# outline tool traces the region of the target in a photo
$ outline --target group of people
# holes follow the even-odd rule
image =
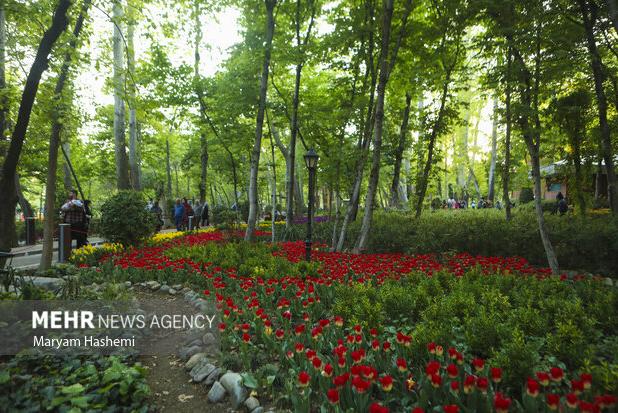
[[[190,229],[198,229],[202,226],[206,226],[210,225],[209,220],[209,206],[206,201],[202,204],[198,202],[194,208],[191,202],[186,198],[181,199],[179,197],[176,201],[172,211],[176,228],[179,231]],[[190,228],[190,218],[191,216],[191,226],[194,228]]]
[[[467,209],[465,208],[477,209],[494,208],[501,209],[502,205],[500,201],[496,201],[495,206],[492,201],[481,197],[477,203],[473,198],[468,205],[467,200],[457,200],[453,198],[446,199],[442,201],[442,209]]]

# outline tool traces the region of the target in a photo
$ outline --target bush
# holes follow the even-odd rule
[[[397,211],[375,212],[367,250],[374,252],[400,252],[416,254],[455,252],[466,252],[474,255],[497,256],[521,256],[536,266],[547,266],[546,255],[540,238],[534,209],[527,205],[515,209],[512,220],[508,223],[504,217],[504,211],[493,209],[471,210],[438,210],[415,219],[411,214]],[[574,270],[617,276],[618,257],[618,220],[609,214],[603,215],[577,216],[569,214],[564,216],[547,214],[545,219],[561,269]],[[333,222],[314,224],[313,239],[331,245]],[[303,240],[306,232],[304,226],[294,225],[292,229],[279,235],[290,240]],[[345,245],[349,249],[358,237],[361,219],[350,224]]]
[[[534,194],[532,189],[530,188],[522,188],[519,195],[519,200],[520,204],[525,204],[533,201],[534,199]]]
[[[156,226],[156,220],[153,214],[146,209],[146,202],[141,193],[133,191],[121,191],[111,197],[102,205],[101,209],[100,232],[103,237],[112,242],[120,243],[126,246],[139,244],[148,237],[154,234]]]
[[[611,287],[592,282],[565,283],[555,279],[540,280],[518,276],[498,275],[485,275],[474,269],[462,277],[455,277],[444,272],[428,277],[424,273],[416,274],[397,280],[387,281],[378,289],[368,283],[336,287],[333,311],[353,323],[365,326],[391,324],[400,329],[412,328],[412,336],[420,338],[420,345],[430,341],[447,345],[454,345],[504,368],[508,375],[505,380],[507,385],[518,386],[535,371],[541,370],[547,366],[559,364],[573,370],[582,369],[589,365],[600,368],[608,363],[616,368],[614,356],[608,356],[618,345],[618,319],[599,314],[595,301],[602,301],[607,314],[618,314],[618,293]]]
[[[317,263],[309,263],[303,262],[293,263],[285,258],[273,255],[273,247],[263,243],[230,242],[226,243],[209,242],[205,244],[189,246],[181,246],[168,249],[164,254],[171,259],[189,259],[194,262],[203,263],[221,267],[225,269],[234,268],[239,276],[247,276],[269,278],[278,278],[293,275],[317,275]]]

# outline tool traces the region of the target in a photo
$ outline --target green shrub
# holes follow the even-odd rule
[[[290,275],[316,275],[319,263],[315,262],[309,263],[303,262],[293,263],[285,258],[272,255],[275,247],[262,243],[231,242],[225,243],[211,243],[189,246],[181,246],[168,249],[165,254],[172,259],[188,258],[192,261],[221,267],[225,269],[230,268],[235,268],[238,275],[243,276],[258,276],[264,278],[278,278]]]
[[[145,379],[145,369],[138,363],[130,363],[115,357],[85,357],[79,358],[63,357],[17,356],[0,367],[0,405],[12,411],[69,411],[73,412],[88,411],[149,411],[148,398],[150,391]]]
[[[572,370],[584,369],[589,363],[596,366],[614,362],[613,350],[618,349],[616,322],[618,311],[618,290],[597,282],[568,283],[555,279],[539,280],[535,278],[509,275],[485,275],[476,270],[472,270],[459,278],[446,273],[438,273],[429,277],[422,273],[410,275],[399,280],[388,280],[379,288],[366,284],[343,285],[335,289],[333,313],[341,315],[352,324],[379,325],[387,322],[404,331],[411,331],[420,352],[427,342],[433,341],[444,346],[455,345],[473,355],[482,357],[503,368],[510,375],[504,379],[508,386],[518,386],[536,371],[555,365],[565,366]],[[600,311],[599,302],[605,310],[605,315]]]
[[[414,254],[457,252],[466,252],[474,255],[497,256],[521,256],[534,265],[547,266],[546,255],[541,241],[533,208],[526,206],[514,208],[512,221],[506,222],[504,212],[494,209],[472,210],[438,210],[415,219],[412,214],[396,211],[375,211],[367,249],[373,252],[404,252]],[[545,218],[553,245],[561,268],[617,276],[618,258],[618,220],[610,215],[594,215],[583,217],[569,214],[564,216],[547,214]],[[333,221],[314,225],[314,239],[330,244],[332,239]],[[306,230],[303,226],[296,225],[280,236],[290,240],[304,240]],[[345,245],[349,249],[358,237],[361,219],[350,225]]]
[[[146,206],[146,202],[141,193],[133,191],[119,191],[118,193],[108,198],[101,207],[101,211],[100,232],[103,237],[112,242],[117,242],[126,246],[131,245],[137,245],[155,232],[156,222],[154,215],[147,210]]]
[[[522,188],[519,195],[519,200],[520,204],[525,204],[533,201],[534,199],[534,194],[532,188],[529,188],[525,187],[527,188]]]

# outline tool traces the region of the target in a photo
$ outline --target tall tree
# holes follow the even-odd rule
[[[382,33],[382,41],[379,59],[378,63],[380,68],[374,126],[372,162],[362,224],[360,234],[355,247],[356,252],[362,251],[366,248],[373,215],[373,209],[375,198],[378,188],[381,157],[382,140],[384,120],[384,103],[387,83],[395,65],[399,48],[406,35],[407,24],[408,18],[412,10],[412,0],[406,1],[405,10],[402,19],[398,37],[392,51],[390,51],[390,43],[391,27],[394,3],[393,0],[385,0]]]
[[[496,169],[497,149],[498,121],[498,105],[497,100],[498,99],[494,98],[493,103],[492,123],[491,142],[491,147],[490,164],[488,182],[488,200],[493,203],[495,196],[495,173]]]
[[[125,126],[125,114],[124,89],[125,77],[123,41],[121,28],[124,14],[122,4],[122,0],[113,0],[113,37],[112,41],[113,53],[113,75],[114,97],[114,133],[116,174],[117,189],[130,189],[129,174],[129,169],[126,151]]]
[[[374,55],[375,41],[374,37],[375,25],[375,3],[370,0],[364,1],[364,21],[362,27],[364,32],[368,33],[367,37],[366,48],[360,47],[364,54],[364,60],[365,72],[363,78],[362,92],[368,94],[366,106],[361,109],[365,111],[364,116],[361,114],[358,124],[358,157],[356,161],[354,179],[347,208],[342,223],[339,237],[337,241],[336,251],[342,251],[345,242],[349,224],[356,219],[360,198],[365,166],[368,155],[376,108],[374,103],[375,99],[375,92],[378,75],[378,70],[375,65],[374,60]],[[364,47],[364,37],[361,41]]]
[[[259,99],[256,122],[255,139],[251,155],[249,189],[248,193],[249,203],[249,207],[248,224],[245,235],[245,240],[249,241],[253,241],[257,221],[258,207],[258,176],[259,162],[261,150],[261,141],[263,133],[263,126],[265,113],[270,62],[273,36],[275,27],[274,10],[277,0],[265,0],[266,14],[267,14],[266,35],[264,58],[260,84]]]
[[[449,127],[449,110],[448,103],[456,68],[461,62],[463,51],[461,26],[463,22],[461,13],[454,10],[438,11],[442,27],[442,34],[438,48],[439,67],[441,68],[441,86],[438,109],[429,126],[429,131],[425,136],[427,142],[427,155],[423,162],[422,170],[418,180],[417,191],[416,209],[415,214],[416,218],[421,216],[424,200],[428,186],[430,173],[434,162],[434,153],[438,137],[447,132]],[[449,30],[453,30],[452,34]]]
[[[0,0],[0,141],[3,145],[6,129],[7,131],[7,125],[8,101],[6,94],[6,70],[5,66],[6,52],[6,29],[5,6],[5,2]],[[0,155],[4,155],[2,152]]]
[[[603,63],[598,49],[594,32],[596,23],[598,16],[598,6],[595,1],[589,0],[577,0],[581,12],[586,38],[586,42],[589,54],[591,67],[593,74],[594,84],[601,137],[601,149],[605,163],[608,185],[608,198],[613,215],[618,215],[618,188],[614,164],[614,157],[612,147],[610,126],[607,117],[607,99],[604,87],[605,74],[603,68]]]
[[[555,275],[560,271],[556,255],[552,244],[544,217],[541,195],[540,151],[541,137],[541,128],[539,108],[539,92],[541,80],[541,69],[542,57],[541,53],[542,25],[540,18],[541,13],[538,7],[529,11],[534,13],[532,42],[534,49],[531,55],[534,66],[532,71],[528,66],[526,58],[515,44],[512,33],[508,31],[506,35],[508,45],[512,51],[514,59],[515,78],[517,82],[519,91],[519,109],[517,119],[531,162],[535,196],[534,201],[539,231],[546,254],[549,266]]]
[[[140,191],[142,186],[141,181],[140,151],[139,146],[138,126],[136,101],[135,66],[135,56],[134,39],[135,27],[137,22],[134,4],[128,3],[127,22],[127,72],[129,80],[128,85],[127,95],[129,107],[129,163],[131,187],[135,190]]]
[[[55,219],[53,217],[55,210],[57,167],[59,147],[63,130],[63,123],[62,114],[66,108],[65,85],[67,81],[74,51],[76,47],[91,0],[84,0],[73,30],[72,37],[69,42],[68,46],[68,50],[65,54],[55,86],[54,91],[54,105],[51,113],[52,125],[49,143],[48,158],[48,166],[45,190],[45,204],[46,218],[44,222],[44,228],[42,252],[39,269],[44,270],[48,269],[52,265],[53,245],[53,239]]]
[[[403,154],[407,144],[408,125],[411,106],[411,96],[408,91],[406,94],[406,103],[403,115],[402,123],[400,129],[398,146],[396,147],[393,178],[391,186],[390,203],[391,207],[401,207],[402,195],[400,192],[400,179]]]
[[[202,35],[200,1],[196,0],[194,12],[195,35],[194,56],[194,85],[199,105],[202,123],[207,123],[206,105],[204,99],[204,93],[199,68],[201,60],[200,51],[200,46]],[[205,202],[208,161],[208,144],[206,134],[201,124],[200,129],[200,177],[199,192],[200,204]]]
[[[503,182],[503,201],[505,204],[505,216],[507,221],[511,221],[511,202],[509,193],[510,185],[511,150],[511,139],[512,117],[511,103],[512,87],[511,72],[512,74],[512,62],[513,58],[510,46],[507,50],[507,63],[505,81],[505,130],[504,155]]]
[[[586,124],[586,113],[591,102],[590,96],[587,90],[580,89],[554,100],[553,103],[554,116],[559,126],[568,137],[570,149],[568,157],[569,157],[573,166],[575,174],[574,192],[580,214],[585,215],[586,211],[586,202],[583,187],[583,178],[581,149],[584,139]]]
[[[45,32],[39,44],[38,49],[25,83],[15,125],[12,132],[10,144],[2,168],[2,173],[0,177],[0,229],[0,251],[9,251],[12,246],[11,242],[15,231],[15,219],[14,215],[17,199],[15,184],[15,178],[17,167],[25,139],[30,117],[42,74],[48,68],[49,56],[54,45],[68,25],[67,12],[71,4],[71,0],[59,0],[53,15],[51,25]],[[1,265],[5,263],[0,260]]]
[[[296,141],[298,133],[298,125],[301,79],[302,71],[306,58],[306,48],[309,41],[314,23],[316,8],[316,0],[309,0],[311,10],[311,14],[307,30],[302,39],[300,30],[301,26],[301,0],[296,0],[295,16],[294,20],[295,24],[295,31],[297,59],[295,71],[295,81],[292,105],[291,124],[291,134],[287,152],[286,171],[286,229],[291,229],[294,216],[294,191],[295,193],[294,169],[296,157]]]

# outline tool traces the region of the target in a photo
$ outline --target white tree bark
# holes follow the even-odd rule
[[[125,125],[124,86],[124,65],[123,44],[121,31],[123,14],[121,0],[114,0],[113,7],[113,22],[114,26],[113,31],[113,73],[114,95],[114,123],[115,157],[117,185],[118,189],[130,189],[128,167],[128,162],[126,152]]]

